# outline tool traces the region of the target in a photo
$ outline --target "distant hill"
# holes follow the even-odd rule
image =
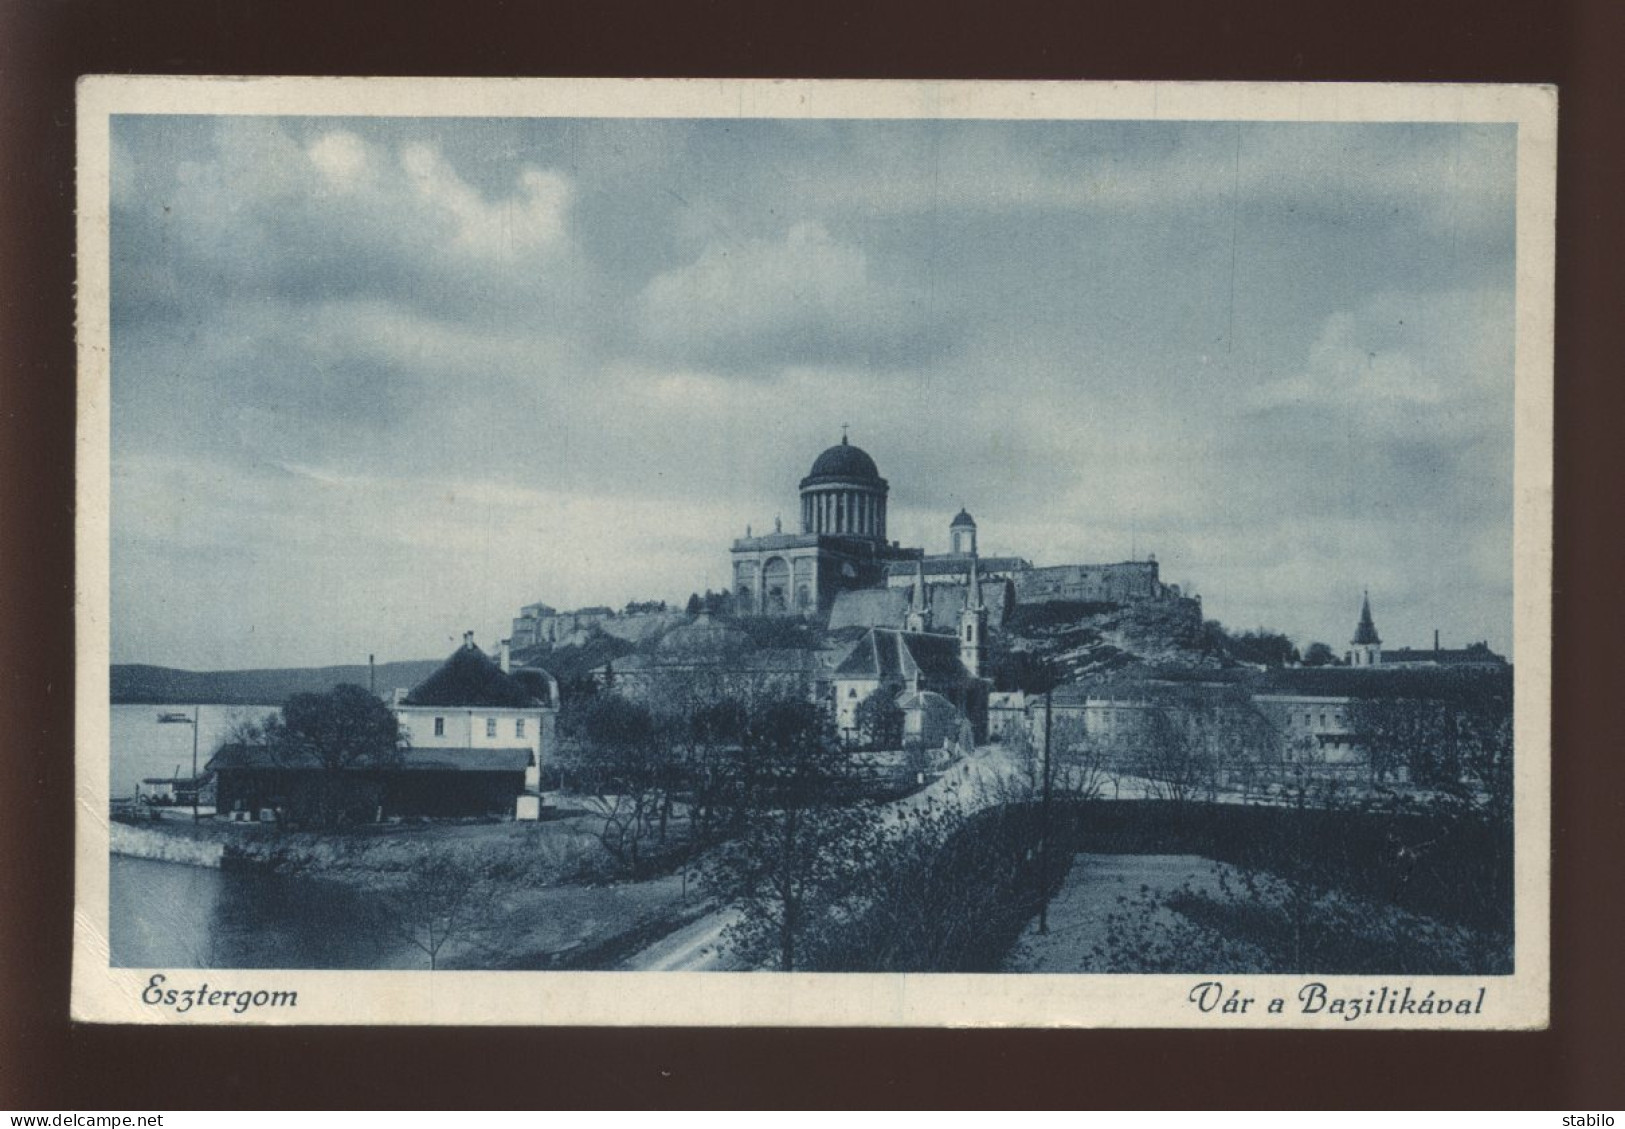
[[[369,667],[360,664],[327,667],[198,672],[141,664],[123,664],[110,667],[111,702],[115,704],[176,704],[277,705],[298,692],[324,692],[344,682],[366,687],[369,683]],[[411,688],[439,668],[443,659],[380,663],[375,670],[375,684],[381,695],[397,687]]]

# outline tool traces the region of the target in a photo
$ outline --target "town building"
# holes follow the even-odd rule
[[[814,700],[824,700],[834,659],[824,651],[805,648],[755,646],[747,634],[724,620],[703,612],[691,622],[668,631],[660,640],[644,650],[605,660],[591,668],[591,676],[599,686],[641,701],[671,703],[681,696],[718,698],[731,697],[742,700],[804,695]]]
[[[221,815],[231,821],[334,819],[363,823],[403,816],[508,815],[523,819],[540,818],[541,765],[553,746],[558,700],[557,684],[545,670],[505,670],[475,645],[469,632],[462,645],[433,674],[410,690],[395,690],[391,704],[403,738],[399,747],[335,766],[325,763],[314,750],[239,743],[223,745],[207,764],[216,777],[216,801]]]
[[[1433,649],[1399,648],[1385,652],[1382,665],[1401,668],[1442,667],[1457,667],[1494,668],[1508,665],[1505,657],[1491,650],[1487,641],[1479,641],[1459,649],[1445,649],[1440,646],[1439,633],[1435,631]]]
[[[411,751],[452,750],[482,754],[481,762],[497,763],[500,752],[523,758],[525,798],[515,798],[520,818],[538,818],[542,766],[556,739],[556,720],[560,702],[557,682],[547,671],[537,668],[510,669],[508,643],[504,643],[495,662],[473,643],[473,632],[467,632],[462,646],[433,674],[412,689],[395,691],[393,706],[404,742]]]
[[[1364,764],[1365,758],[1359,747],[1351,720],[1351,698],[1344,696],[1276,693],[1255,693],[1250,700],[1281,734],[1285,754],[1312,754],[1307,758],[1331,765]]]

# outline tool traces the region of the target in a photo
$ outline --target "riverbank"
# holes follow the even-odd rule
[[[474,910],[462,913],[458,934],[436,956],[436,967],[474,969],[597,969],[617,967],[634,953],[712,912],[716,906],[679,873],[636,882],[607,880],[615,870],[596,837],[593,817],[578,815],[537,823],[506,821],[385,825],[319,833],[186,820],[111,824],[110,851],[121,858],[182,864],[199,878],[115,866],[113,875],[142,876],[163,891],[190,891],[171,896],[114,890],[115,901],[126,906],[125,947],[139,953],[176,929],[176,917],[200,916],[184,933],[200,967],[214,966],[215,959],[276,962],[279,945],[308,967],[417,967],[426,957],[409,943],[388,949],[322,939],[306,908],[342,906],[356,924],[339,928],[384,937],[410,937],[416,927],[423,897],[416,888],[427,862],[449,862],[468,887]]]
[[[593,879],[609,872],[609,863],[588,816],[538,822],[499,821],[432,822],[371,825],[328,832],[292,831],[214,821],[166,820],[148,823],[111,822],[110,849],[115,854],[212,867],[239,865],[285,876],[318,878],[372,891],[398,885],[430,858],[448,860],[477,879],[503,879],[505,885],[534,886]]]
[[[163,824],[131,824],[114,820],[109,823],[109,850],[114,855],[219,869],[222,865],[226,851],[224,842],[201,837],[174,834]]]

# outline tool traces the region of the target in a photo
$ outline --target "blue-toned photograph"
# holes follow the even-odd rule
[[[1493,978],[1514,969],[1514,456],[1518,125],[1462,122],[306,117],[114,113],[110,133],[110,959],[114,968],[1179,974]]]

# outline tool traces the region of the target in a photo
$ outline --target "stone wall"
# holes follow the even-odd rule
[[[1124,603],[1168,599],[1172,593],[1160,582],[1158,564],[1155,560],[1100,564],[1080,564],[1035,568],[1013,574],[1018,603],[1059,601]]]
[[[513,620],[510,642],[513,649],[518,650],[539,646],[552,646],[577,641],[575,637],[595,627],[607,634],[636,643],[685,622],[686,616],[680,611],[625,614],[594,612],[569,612],[537,617],[521,617]]]
[[[222,842],[193,838],[160,830],[114,821],[109,824],[111,853],[141,858],[215,868],[220,868],[226,847]]]

